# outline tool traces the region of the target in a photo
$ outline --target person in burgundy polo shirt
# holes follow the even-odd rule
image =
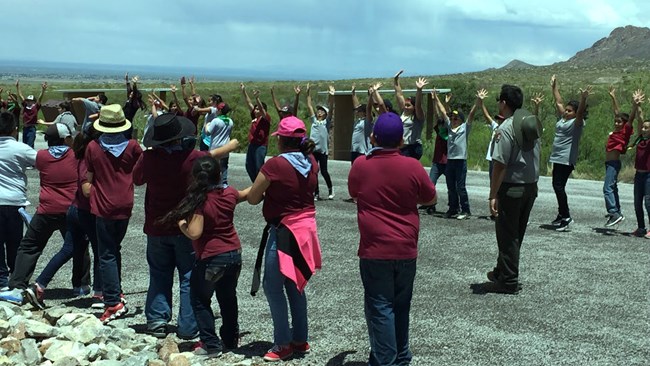
[[[48,127],[45,136],[48,143],[48,149],[38,150],[34,166],[39,170],[40,184],[39,205],[18,248],[14,270],[9,281],[10,290],[0,293],[0,299],[21,305],[25,296],[36,308],[43,309],[42,296],[40,300],[35,285],[28,286],[31,277],[35,269],[38,260],[52,234],[57,230],[65,237],[66,229],[66,213],[74,197],[77,183],[77,173],[76,160],[73,152],[69,147],[72,142],[71,133],[67,126],[58,123]]]
[[[364,289],[364,306],[371,347],[368,365],[405,365],[410,363],[412,355],[409,349],[409,314],[416,268],[419,219],[416,204],[431,205],[436,203],[436,190],[419,161],[400,155],[399,147],[403,144],[403,125],[399,115],[387,111],[379,116],[374,126],[371,141],[375,147],[370,153],[355,160],[348,176],[349,195],[357,201],[360,241],[358,253],[360,260],[360,274]]]
[[[177,332],[181,339],[195,339],[198,329],[190,301],[190,279],[195,260],[190,239],[186,238],[176,225],[165,225],[159,221],[166,214],[175,208],[185,195],[190,182],[192,165],[196,159],[206,156],[221,157],[238,147],[238,140],[233,140],[218,149],[210,151],[199,151],[183,144],[183,140],[190,136],[195,136],[195,127],[190,120],[172,113],[166,113],[154,118],[152,127],[145,133],[143,144],[151,149],[146,150],[139,158],[133,170],[133,178],[136,185],[147,184],[145,199],[145,218],[144,231],[147,236],[147,259],[150,275],[145,308],[148,333],[158,337],[165,337],[167,333],[167,324],[172,320],[172,290],[174,282],[174,270],[178,271],[179,279],[180,303],[177,321]]]
[[[36,135],[36,126],[38,118],[38,113],[41,107],[42,99],[47,88],[47,82],[41,83],[41,92],[37,100],[34,97],[34,95],[28,95],[26,99],[21,92],[19,80],[15,83],[17,91],[17,95],[23,108],[23,142],[33,148]]]
[[[270,128],[271,118],[267,111],[267,107],[265,103],[261,102],[259,95],[259,90],[255,90],[254,95],[257,103],[254,106],[245,89],[245,86],[242,82],[240,85],[242,93],[249,108],[252,119],[248,135],[248,140],[249,144],[246,156],[246,170],[252,182],[254,182],[261,168],[264,163],[267,151],[268,139]]]
[[[123,133],[131,127],[131,122],[126,119],[120,105],[113,104],[102,107],[99,117],[93,124],[94,129],[103,133],[98,139],[89,143],[85,154],[88,182],[84,189],[84,194],[90,198],[91,211],[96,217],[96,230],[102,280],[102,291],[105,310],[100,319],[105,324],[128,313],[125,303],[122,299],[121,276],[121,243],[126,233],[133,206],[134,190],[132,170],[143,151],[137,141],[125,137]]]

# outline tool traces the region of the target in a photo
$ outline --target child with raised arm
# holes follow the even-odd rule
[[[619,199],[617,183],[618,177],[621,167],[620,155],[625,153],[631,136],[633,132],[632,122],[634,121],[638,105],[633,101],[633,108],[630,114],[620,112],[619,106],[616,98],[614,86],[609,88],[609,95],[612,101],[614,116],[614,129],[609,134],[606,145],[605,170],[605,178],[603,187],[603,191],[608,220],[604,226],[611,227],[619,223],[625,219],[622,213]],[[641,94],[641,91],[637,91],[635,95]]]
[[[471,214],[466,186],[467,164],[467,152],[468,138],[471,127],[471,119],[465,121],[463,113],[453,109],[447,116],[447,110],[438,97],[434,87],[431,92],[438,109],[444,117],[446,126],[448,133],[448,142],[447,140],[448,151],[446,171],[446,177],[448,192],[449,208],[445,215],[446,218],[456,218],[460,220],[467,219]]]
[[[426,79],[420,77],[416,82],[416,96],[405,99],[400,85],[399,78],[403,71],[402,69],[394,76],[394,87],[397,103],[401,113],[400,117],[404,126],[404,145],[399,149],[402,155],[415,158],[418,161],[422,155],[422,148],[421,135],[424,125],[424,112],[422,106],[422,89],[427,83]]]
[[[493,118],[487,109],[485,103],[481,103],[481,107],[483,115],[485,119],[487,127],[490,129],[491,135],[487,150],[486,156],[486,160],[489,161],[489,167],[488,171],[490,179],[491,180],[493,168],[492,156],[494,140],[496,135],[497,130],[499,126],[504,120],[502,116],[497,114]],[[482,99],[486,97],[488,93],[485,89],[478,90]]]
[[[578,147],[588,113],[586,101],[593,87],[588,86],[584,89],[580,89],[581,97],[580,101],[572,100],[565,105],[559,91],[556,75],[552,75],[551,83],[557,114],[559,119],[555,126],[555,133],[549,162],[553,164],[552,183],[558,203],[558,214],[551,224],[557,227],[556,231],[567,231],[573,221],[570,214],[567,195],[565,189],[568,180],[576,165],[578,154]]]
[[[370,136],[372,132],[372,113],[368,113],[368,106],[372,105],[371,100],[373,96],[369,96],[368,104],[361,104],[356,94],[356,89],[354,83],[351,88],[351,92],[353,108],[355,115],[355,120],[353,125],[353,129],[351,143],[351,165],[360,156],[365,155],[371,148]]]
[[[273,104],[277,112],[280,119],[291,116],[295,116],[297,114],[299,103],[299,98],[301,91],[301,87],[297,85],[293,87],[294,91],[295,97],[293,105],[287,104],[281,106],[277,99],[275,93],[275,89],[273,85],[271,88],[271,95]]]
[[[36,135],[36,126],[38,118],[38,112],[40,111],[42,99],[48,86],[47,82],[42,83],[41,88],[41,92],[37,100],[33,95],[28,95],[26,99],[21,92],[19,80],[17,80],[15,84],[17,92],[16,93],[23,108],[23,132],[22,141],[33,149]]]
[[[429,175],[431,181],[435,186],[440,176],[445,175],[446,178],[447,152],[447,148],[448,132],[446,127],[444,118],[441,116],[436,103],[433,103],[433,117],[436,122],[434,129],[436,135],[432,160],[432,164]],[[420,206],[419,209],[426,210],[427,214],[432,215],[436,213],[436,204],[428,206]]]
[[[209,156],[196,159],[192,168],[192,182],[187,190],[187,194],[175,209],[162,218],[161,223],[176,223],[184,235],[192,240],[196,261],[190,280],[190,300],[199,329],[200,341],[193,352],[197,355],[212,357],[219,357],[222,352],[222,341],[226,349],[238,348],[239,336],[237,285],[242,265],[241,244],[233,222],[236,205],[246,199],[250,188],[240,191],[230,187],[225,187],[220,184],[221,179],[219,161]],[[222,323],[218,336],[215,327],[215,319],[211,306],[211,298],[214,293],[219,304]]]
[[[249,128],[248,139],[249,144],[247,150],[245,167],[251,181],[253,183],[265,161],[268,143],[268,138],[270,131],[271,118],[267,111],[267,105],[260,100],[259,95],[259,90],[255,90],[254,93],[256,104],[252,103],[243,83],[239,83],[245,101],[249,109],[252,120]]]
[[[334,108],[334,97],[335,90],[333,86],[329,86],[328,103],[328,107],[321,105],[317,105],[315,114],[312,102],[310,86],[308,83],[307,88],[307,106],[311,122],[310,139],[314,141],[316,145],[314,149],[313,154],[319,166],[322,175],[325,180],[328,190],[328,199],[332,200],[334,197],[332,182],[327,169],[328,155],[329,130],[331,126],[332,115]],[[320,200],[319,188],[317,184],[314,196],[314,200]]]
[[[228,114],[232,111],[228,104],[221,102],[214,107],[210,107],[212,111],[216,111],[216,117],[205,123],[204,128],[205,133],[210,137],[209,149],[212,150],[216,149],[225,145],[229,142],[234,123]],[[228,186],[228,171],[229,155],[227,155],[220,159],[222,185]],[[214,103],[222,98],[217,95],[213,95],[211,98]]]
[[[648,196],[650,193],[650,121],[644,120],[642,111],[640,105],[644,100],[645,96],[640,90],[634,93],[633,100],[634,104],[633,108],[636,109],[636,117],[638,121],[637,129],[638,137],[636,141],[636,146],[635,167],[636,171],[634,179],[634,206],[637,223],[637,228],[632,234],[638,237],[644,237],[650,240],[650,233],[648,233],[644,217],[644,206],[650,218],[650,200]]]

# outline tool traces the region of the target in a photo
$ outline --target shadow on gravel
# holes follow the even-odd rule
[[[264,341],[257,341],[241,345],[240,347],[231,351],[236,354],[243,355],[247,358],[251,358],[255,356],[263,356],[269,349],[273,347],[273,343]],[[240,333],[241,336],[245,335],[245,333]]]
[[[326,364],[326,366],[363,366],[367,365],[367,363],[358,361],[346,362],[345,361],[346,356],[348,355],[357,353],[357,351],[345,351],[338,354],[329,360]]]
[[[548,224],[543,224],[538,227],[541,229],[542,229],[554,231],[559,227],[557,226],[556,226]]]
[[[593,231],[599,234],[600,234],[608,236],[614,236],[618,235],[623,236],[631,236],[631,234],[629,233],[624,232],[620,232],[615,228],[606,228],[599,227],[595,228],[592,228]]]
[[[473,294],[480,295],[486,295],[488,292],[485,287],[485,283],[472,283],[474,284],[470,284],[470,290],[471,288]]]

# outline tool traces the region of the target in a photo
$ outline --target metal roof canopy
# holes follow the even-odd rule
[[[331,149],[333,158],[337,160],[350,160],[351,140],[353,127],[355,119],[351,95],[351,90],[335,91],[334,96],[335,109],[333,118],[334,122],[333,128],[334,132],[331,136],[333,149]],[[430,140],[433,135],[433,99],[430,93],[433,89],[422,89],[424,98],[427,101],[425,109],[425,139]],[[436,92],[442,94],[451,92],[450,88],[435,88]],[[395,94],[394,89],[380,89],[379,94]],[[367,90],[360,89],[356,91],[356,96],[361,97],[367,94]],[[406,94],[416,93],[418,89],[403,89],[402,92]],[[329,91],[320,91],[318,95],[328,95]]]

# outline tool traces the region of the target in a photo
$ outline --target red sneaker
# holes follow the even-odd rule
[[[264,356],[263,358],[265,361],[274,362],[282,360],[286,360],[292,356],[294,351],[291,345],[274,345],[274,347],[269,350]]]
[[[308,342],[298,343],[293,343],[293,341],[291,345],[293,349],[294,354],[295,353],[306,354],[310,352],[310,346]]]
[[[107,324],[114,320],[122,317],[128,313],[127,307],[121,302],[113,306],[106,307],[104,312],[102,316],[101,315],[100,320],[103,324]]]

